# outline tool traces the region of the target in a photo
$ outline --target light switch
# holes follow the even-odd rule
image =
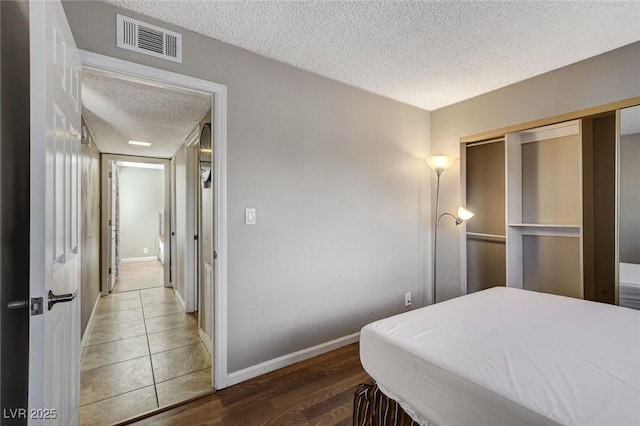
[[[245,211],[245,224],[248,225],[255,225],[256,223],[256,209],[254,208],[246,208]]]

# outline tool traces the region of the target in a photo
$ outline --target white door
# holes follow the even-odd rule
[[[117,195],[116,178],[116,166],[115,162],[110,162],[111,166],[110,174],[111,190],[111,196],[109,197],[110,213],[109,221],[111,233],[111,247],[110,254],[111,258],[110,265],[110,282],[109,291],[112,291],[114,287],[116,279],[117,257],[116,253],[117,243],[117,232],[118,232],[116,220],[116,199]]]
[[[170,281],[174,289],[176,289],[177,281],[177,259],[176,222],[176,167],[174,157],[170,161]]]
[[[29,6],[30,22],[30,103],[31,107],[30,216],[30,291],[31,303],[29,363],[29,424],[47,424],[74,425],[78,423],[80,335],[80,253],[79,222],[80,201],[79,182],[80,112],[80,62],[73,38],[60,2],[56,1],[32,1]],[[48,303],[54,295],[61,296],[60,303],[52,304]],[[39,297],[42,301],[40,314],[37,310]]]

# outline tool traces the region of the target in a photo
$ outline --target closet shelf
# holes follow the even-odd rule
[[[533,223],[509,223],[508,226],[512,227],[516,227],[547,228],[563,228],[567,229],[571,228],[575,228],[579,229],[581,225],[577,224],[565,224]]]

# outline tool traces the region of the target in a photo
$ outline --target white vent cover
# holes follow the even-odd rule
[[[175,62],[182,63],[182,35],[168,30],[127,17],[117,14],[117,47],[126,49],[164,59]]]

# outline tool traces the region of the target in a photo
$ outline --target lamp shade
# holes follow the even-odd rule
[[[474,216],[474,213],[467,209],[461,206],[458,209],[457,214],[458,218],[462,220],[462,221],[466,221],[470,219]]]
[[[454,159],[452,157],[444,156],[431,156],[426,159],[428,164],[433,170],[437,172],[441,172],[445,170],[450,167],[453,163]]]

